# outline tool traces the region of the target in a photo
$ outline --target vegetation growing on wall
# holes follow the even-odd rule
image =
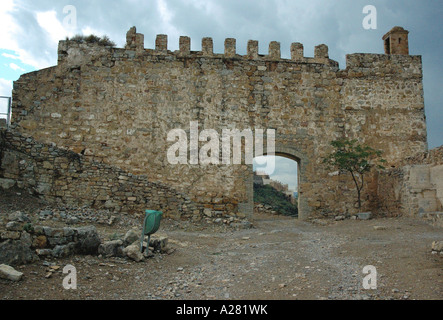
[[[382,151],[374,149],[366,145],[359,144],[357,140],[340,139],[330,142],[334,149],[331,153],[324,158],[323,161],[329,168],[335,168],[342,172],[350,173],[355,184],[357,192],[357,201],[358,209],[361,210],[361,192],[364,186],[364,176],[374,167],[382,169],[385,168],[381,165],[387,161],[381,158]]]
[[[281,192],[269,185],[264,185],[254,184],[254,203],[260,203],[264,205],[268,205],[272,207],[276,211],[280,214],[288,216],[298,216],[298,210],[297,205],[293,204],[284,193]]]
[[[107,36],[106,35],[101,37],[94,35],[87,35],[89,36],[81,35],[75,35],[74,37],[70,38],[66,37],[66,41],[73,41],[83,43],[96,43],[103,46],[107,46],[114,47],[116,46],[115,42],[114,42]]]

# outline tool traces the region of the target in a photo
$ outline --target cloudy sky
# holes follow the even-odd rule
[[[237,49],[240,54],[245,54],[247,41],[251,39],[259,41],[260,53],[266,54],[269,41],[281,41],[283,58],[289,58],[289,50],[291,42],[302,42],[305,47],[305,56],[312,56],[316,45],[324,43],[329,46],[330,57],[339,62],[341,68],[345,68],[345,55],[349,53],[383,53],[382,36],[394,26],[402,26],[409,31],[410,54],[423,56],[425,98],[429,144],[430,148],[443,144],[443,80],[443,0],[362,0],[168,0],[1,0],[0,13],[0,95],[11,96],[12,81],[17,79],[21,74],[57,64],[57,41],[76,34],[108,35],[120,47],[124,46],[126,30],[135,25],[138,32],[145,34],[145,47],[153,48],[156,34],[168,34],[170,50],[178,49],[178,40],[180,35],[190,36],[192,40],[192,50],[200,50],[201,38],[209,36],[214,38],[214,51],[222,53],[224,38],[231,37],[237,38]],[[366,30],[362,23],[366,15],[362,8],[372,4],[377,10],[377,29]],[[276,175],[285,176],[286,166],[278,165]],[[76,19],[69,19],[73,16],[72,5],[75,9]]]

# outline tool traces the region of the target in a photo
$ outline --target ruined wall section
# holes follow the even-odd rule
[[[2,187],[12,188],[16,185],[20,188],[25,189],[51,202],[76,207],[87,206],[99,209],[108,209],[115,212],[143,214],[146,209],[154,209],[163,211],[166,216],[177,218],[198,214],[203,209],[195,204],[185,195],[165,185],[150,182],[143,176],[135,176],[119,168],[94,161],[74,152],[58,148],[53,145],[37,142],[31,138],[24,137],[18,133],[1,130],[1,144],[0,181]]]
[[[167,38],[163,35],[157,37],[155,49],[144,49],[141,38],[133,30],[128,33],[126,49],[112,48],[83,43],[61,41],[59,45],[59,61],[56,67],[24,75],[14,83],[13,100],[13,129],[42,142],[51,143],[81,154],[88,159],[116,166],[135,175],[145,175],[149,181],[166,184],[183,193],[210,211],[235,212],[241,203],[251,203],[252,169],[247,165],[234,166],[218,165],[201,166],[191,165],[169,165],[167,159],[167,150],[172,143],[166,142],[167,132],[178,127],[189,132],[189,121],[199,121],[200,129],[214,129],[221,134],[223,128],[234,129],[276,129],[276,148],[278,153],[298,160],[300,165],[300,211],[305,217],[317,214],[354,211],[355,196],[351,180],[342,175],[331,175],[321,163],[321,158],[330,150],[329,141],[341,137],[357,137],[374,147],[383,149],[389,162],[397,161],[406,154],[415,154],[426,150],[426,136],[421,79],[421,61],[419,57],[364,54],[349,55],[347,70],[339,70],[336,62],[329,59],[326,45],[316,47],[314,59],[303,57],[303,45],[296,43],[291,46],[291,59],[281,59],[279,42],[271,42],[268,55],[258,55],[258,42],[249,41],[247,55],[241,56],[235,52],[235,39],[225,39],[225,54],[213,54],[211,38],[204,38],[200,52],[190,51],[190,38],[180,38],[180,50],[173,52],[167,50]]]
[[[381,173],[378,177],[378,192],[380,211],[389,214],[400,214],[410,216],[414,216],[430,214],[443,211],[443,146],[406,159],[400,162],[396,168],[389,169]]]

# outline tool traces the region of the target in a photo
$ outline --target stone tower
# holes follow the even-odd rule
[[[409,55],[408,36],[409,32],[402,27],[396,26],[383,36],[385,54],[390,54]]]

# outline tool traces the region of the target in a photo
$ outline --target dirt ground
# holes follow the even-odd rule
[[[443,254],[431,254],[431,243],[436,240],[443,240],[443,229],[429,225],[424,221],[408,218],[331,221],[326,226],[279,216],[255,215],[253,221],[254,229],[237,230],[204,222],[196,223],[163,219],[160,232],[169,236],[169,246],[176,250],[169,254],[158,254],[143,262],[138,263],[122,258],[103,258],[92,256],[76,256],[64,259],[40,261],[32,264],[16,267],[24,276],[20,282],[0,281],[0,300],[19,299],[172,299],[177,300],[244,299],[249,300],[278,299],[282,300],[297,299],[371,299],[443,299]],[[4,195],[0,199],[0,214],[18,209],[31,213],[42,205],[31,197],[24,195],[18,201]],[[77,290],[65,290],[61,284],[65,275],[61,270],[70,263],[77,269]],[[377,268],[377,289],[367,290],[363,288],[363,268],[369,264]],[[97,225],[99,232],[105,238],[114,233],[125,233],[131,223],[125,222],[111,226]],[[46,277],[50,266],[60,267],[50,278]],[[133,218],[133,225],[141,224],[140,218]]]

